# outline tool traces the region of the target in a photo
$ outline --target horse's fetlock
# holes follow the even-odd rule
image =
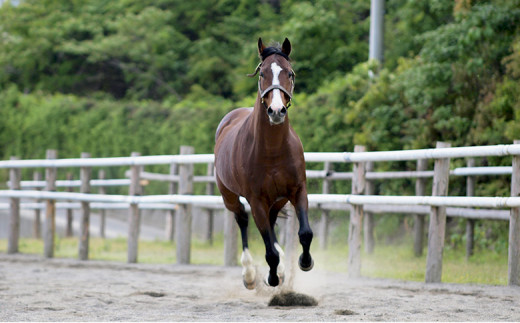
[[[308,229],[309,230],[302,230],[298,233],[301,245],[302,244],[310,244],[313,238],[313,234],[312,230]]]
[[[279,255],[277,251],[273,252],[267,252],[265,258],[270,268],[275,268],[278,266],[280,259]]]

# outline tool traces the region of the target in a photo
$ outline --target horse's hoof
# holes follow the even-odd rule
[[[309,271],[313,268],[314,264],[314,261],[311,257],[311,261],[309,265],[302,264],[302,260],[303,254],[302,254],[299,259],[299,266],[302,271]]]
[[[251,290],[255,289],[256,285],[256,281],[253,280],[252,282],[247,282],[244,280],[243,279],[243,283],[245,287],[249,290]]]
[[[278,276],[277,275],[274,279],[270,279],[270,277],[269,273],[265,276],[264,281],[265,285],[271,287],[275,287],[279,285],[280,284],[280,280]]]

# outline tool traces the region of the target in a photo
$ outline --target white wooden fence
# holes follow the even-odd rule
[[[349,254],[349,275],[355,277],[360,275],[362,225],[365,212],[367,221],[371,213],[396,212],[419,214],[430,213],[430,218],[427,262],[425,282],[441,282],[441,277],[446,215],[474,218],[509,219],[510,225],[508,267],[508,281],[510,285],[520,285],[520,141],[512,145],[483,146],[450,148],[449,144],[439,143],[435,149],[376,152],[365,152],[363,147],[357,145],[354,153],[305,153],[306,162],[326,162],[325,171],[308,171],[308,178],[324,178],[328,180],[352,179],[352,194],[309,194],[309,206],[324,209],[343,209],[350,205]],[[193,176],[193,163],[209,164],[213,162],[213,154],[193,154],[193,149],[182,147],[180,155],[158,156],[139,156],[135,153],[130,157],[104,158],[91,158],[86,152],[78,159],[57,159],[56,151],[48,150],[47,159],[35,160],[20,160],[13,158],[7,161],[0,161],[0,168],[9,168],[10,176],[9,190],[0,191],[0,197],[9,198],[10,222],[8,253],[18,252],[20,206],[42,207],[20,202],[20,198],[45,200],[44,257],[53,257],[54,250],[55,220],[56,207],[66,205],[56,201],[76,202],[75,207],[81,206],[81,215],[79,259],[88,259],[89,219],[91,207],[108,208],[106,203],[129,208],[128,262],[136,262],[140,217],[139,209],[146,205],[171,210],[177,209],[175,220],[177,255],[178,263],[190,263],[191,222],[190,207],[194,205],[210,208],[223,208],[222,197],[211,195],[193,195],[193,181],[212,182],[213,176]],[[450,172],[452,175],[469,176],[488,174],[511,174],[511,197],[446,196]],[[425,196],[420,192],[415,196],[381,196],[365,193],[370,190],[369,180],[376,179],[416,177],[418,181],[433,176],[433,196]],[[130,166],[129,181],[116,183],[113,179],[110,185],[130,184],[129,195],[91,194],[91,186],[104,184],[91,179],[91,167]],[[371,172],[371,162],[410,160],[420,160],[435,159],[434,171],[428,171],[423,167],[411,172]],[[449,164],[450,158],[485,157],[491,156],[513,156],[512,167],[474,167],[460,168],[450,171]],[[141,196],[139,179],[164,180],[178,183],[178,194],[159,195]],[[31,182],[21,181],[20,172],[21,168],[45,168],[45,190],[21,190],[25,187],[42,187],[42,181]],[[80,167],[81,181],[65,183],[56,180],[56,169],[64,167]],[[159,175],[143,172],[143,165],[172,164],[170,174]],[[353,173],[333,173],[326,167],[332,163],[354,163]],[[61,185],[80,185],[80,193],[66,192],[56,192],[57,183]],[[508,217],[506,211],[472,210],[467,207],[490,208],[510,208]],[[236,262],[236,254],[229,259],[225,262]],[[225,248],[237,248],[231,246],[226,241]],[[365,238],[369,233],[365,227]]]

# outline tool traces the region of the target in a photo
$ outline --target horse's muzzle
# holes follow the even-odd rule
[[[281,109],[273,109],[270,105],[267,109],[267,113],[269,117],[271,125],[275,125],[283,123],[287,114],[287,109],[284,105]]]

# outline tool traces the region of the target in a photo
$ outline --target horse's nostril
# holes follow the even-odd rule
[[[272,116],[274,112],[272,108],[270,107],[268,107],[267,111],[268,115]]]
[[[280,114],[283,116],[285,116],[287,112],[287,111],[286,107],[284,107],[280,110]]]

